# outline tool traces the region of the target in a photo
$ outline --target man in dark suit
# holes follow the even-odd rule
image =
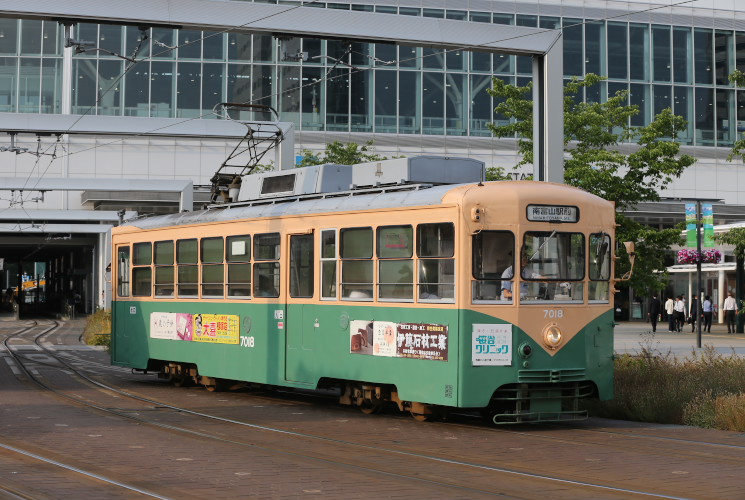
[[[652,332],[656,332],[656,328],[658,319],[661,312],[661,305],[656,293],[652,297],[649,302],[648,313],[649,318],[652,325]]]
[[[691,333],[695,332],[696,322],[700,320],[698,316],[698,298],[696,294],[693,294],[690,306],[689,315],[691,326]]]

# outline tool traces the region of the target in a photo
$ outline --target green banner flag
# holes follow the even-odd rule
[[[697,211],[695,203],[685,203],[685,214],[687,234],[687,247],[697,248],[696,223]]]
[[[704,236],[703,247],[707,248],[711,248],[715,247],[714,234],[714,229],[713,206],[710,202],[702,205],[703,219],[702,219],[704,231]]]

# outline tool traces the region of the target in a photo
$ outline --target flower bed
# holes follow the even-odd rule
[[[718,263],[722,260],[722,255],[720,251],[715,249],[708,249],[700,253],[696,250],[683,249],[678,251],[677,258],[678,263],[683,264],[710,263]]]

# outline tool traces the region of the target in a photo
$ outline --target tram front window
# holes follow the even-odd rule
[[[566,302],[583,301],[584,297],[585,256],[585,239],[584,234],[552,231],[526,232],[521,252],[522,257],[520,295],[522,303],[553,301]]]

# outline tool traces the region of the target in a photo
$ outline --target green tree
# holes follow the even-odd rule
[[[734,250],[733,252],[736,259],[741,260],[745,260],[745,227],[735,227],[723,233],[715,235],[715,240],[720,243],[725,244],[734,245]]]
[[[630,126],[631,118],[640,112],[637,106],[628,104],[628,91],[620,91],[603,102],[583,102],[581,96],[584,89],[599,84],[604,78],[588,73],[584,79],[574,78],[566,84],[564,91],[564,174],[566,183],[583,189],[615,203],[619,211],[633,210],[638,203],[659,200],[659,192],[664,189],[688,167],[696,161],[694,157],[680,154],[680,145],[674,138],[687,127],[684,119],[665,109],[648,125],[640,127]],[[665,287],[666,275],[653,272],[665,268],[665,252],[673,244],[680,243],[682,226],[665,230],[646,227],[629,219],[619,212],[617,216],[617,240],[636,242],[637,259],[635,272],[630,284],[642,295]],[[503,125],[489,124],[490,129],[498,137],[517,137],[521,160],[515,167],[533,163],[533,119],[532,84],[522,87],[505,84],[501,79],[493,78],[493,87],[487,91],[500,101],[494,111],[509,119],[510,123]],[[627,259],[620,259],[617,273],[624,273]],[[622,255],[626,252],[622,245],[617,251]]]
[[[734,228],[726,232],[716,236],[716,240],[721,243],[734,245],[734,254],[736,258],[736,289],[738,305],[742,306],[745,299],[744,295],[745,267],[745,228]],[[745,134],[735,141],[732,149],[727,158],[728,161],[733,161],[737,156],[745,163]],[[729,80],[737,87],[741,87],[745,86],[745,73],[737,69],[729,75]],[[743,315],[738,313],[737,328],[737,333],[743,333]]]
[[[745,299],[743,296],[745,284],[745,249],[745,227],[735,227],[726,232],[715,235],[716,241],[723,244],[733,245],[734,249],[733,253],[736,259],[736,296],[739,312],[737,319],[736,331],[743,334],[743,323],[745,319],[743,315],[743,302]]]
[[[736,140],[730,153],[727,158],[728,161],[733,161],[736,157],[740,157],[744,163],[745,161],[745,135]],[[737,69],[729,75],[729,81],[737,87],[741,87],[745,86],[745,73]]]
[[[306,149],[300,150],[303,157],[297,165],[299,167],[303,167],[328,163],[347,165],[351,165],[359,163],[384,160],[388,158],[374,153],[373,145],[373,141],[367,141],[363,146],[356,143],[343,144],[337,140],[331,143],[327,143],[325,151],[321,153],[315,153]]]

